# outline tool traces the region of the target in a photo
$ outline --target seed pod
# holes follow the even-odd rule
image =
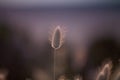
[[[98,73],[97,78],[96,76],[96,80],[109,80],[109,78],[111,74],[112,65],[111,61],[107,63],[101,68],[101,69]]]
[[[62,46],[64,39],[64,33],[62,29],[59,27],[61,26],[57,26],[53,31],[50,39],[51,43],[51,45],[54,49],[58,49]]]

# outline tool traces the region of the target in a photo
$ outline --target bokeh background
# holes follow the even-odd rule
[[[97,1],[99,0],[90,1],[84,0],[86,1],[80,0],[72,0],[68,1],[63,0],[57,1],[59,0],[39,0],[41,1],[35,0],[8,0],[10,1],[5,0],[1,0],[0,3],[0,65],[1,69],[7,69],[9,73],[8,78],[10,80],[26,80],[38,76],[41,78],[39,79],[36,78],[32,80],[51,80],[52,73],[53,55],[53,50],[50,43],[49,38],[54,28],[59,25],[64,29],[65,33],[65,39],[62,48],[59,53],[64,55],[57,56],[61,63],[67,62],[65,64],[69,66],[69,72],[73,75],[79,74],[83,76],[84,79],[89,80],[93,80],[93,78],[97,68],[106,60],[111,59],[116,66],[119,62],[120,54],[120,17],[120,10],[119,1],[105,0]],[[62,64],[62,67],[58,68],[59,69],[65,71],[63,68],[66,66]]]

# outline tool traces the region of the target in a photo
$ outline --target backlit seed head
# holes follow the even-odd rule
[[[52,32],[52,34],[50,38],[51,44],[51,46],[55,49],[59,49],[62,45],[64,41],[64,30],[59,26],[57,26]]]
[[[96,80],[109,80],[110,74],[111,76],[112,63],[110,60],[109,62],[105,63],[98,73],[97,78],[96,76]]]

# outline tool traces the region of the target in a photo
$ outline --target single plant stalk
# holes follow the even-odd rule
[[[55,61],[56,55],[56,49],[54,49],[54,53],[53,57],[54,55],[53,60],[53,76],[54,80],[56,80],[56,72],[55,68],[56,66],[56,59]]]
[[[63,43],[64,38],[63,40],[64,37],[62,29],[61,30],[60,26],[57,26],[53,31],[53,32],[50,38],[52,48],[54,49],[53,58],[53,76],[54,80],[56,80],[56,58],[57,50],[60,49]]]

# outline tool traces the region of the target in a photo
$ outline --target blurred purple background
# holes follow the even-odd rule
[[[74,1],[70,0],[69,2],[63,0],[59,2],[53,0],[53,2],[47,2],[42,1],[38,2],[39,1],[35,0],[36,2],[32,1],[32,0],[28,2],[27,0],[23,2],[21,1],[12,0],[8,2],[9,1],[4,1],[2,0],[1,3],[2,4],[0,8],[0,22],[1,24],[5,24],[7,29],[11,32],[8,33],[9,36],[7,42],[1,40],[1,44],[4,43],[9,45],[8,50],[11,45],[18,49],[20,53],[15,53],[14,55],[17,55],[19,58],[19,54],[22,56],[23,60],[24,61],[20,64],[23,65],[24,63],[25,67],[30,62],[32,66],[33,63],[38,64],[39,62],[44,65],[46,64],[43,63],[48,61],[40,58],[45,58],[45,57],[50,55],[46,53],[51,53],[51,49],[48,38],[50,34],[50,30],[59,25],[60,26],[64,28],[66,32],[65,43],[69,44],[72,49],[73,52],[71,52],[73,56],[72,65],[74,71],[80,70],[80,71],[86,66],[89,59],[90,52],[89,51],[90,47],[95,41],[100,39],[109,38],[109,37],[116,41],[116,43],[120,44],[120,13],[119,6],[116,4],[107,4],[106,0],[106,1],[102,3],[103,0],[101,2],[95,1],[91,2],[85,1],[82,2],[77,0]],[[9,52],[6,52],[7,55],[11,55],[14,53],[7,51]],[[113,1],[107,1],[110,3]],[[6,50],[6,47],[3,49]],[[10,51],[14,51],[14,47],[13,50]],[[16,66],[16,61],[15,64]]]

